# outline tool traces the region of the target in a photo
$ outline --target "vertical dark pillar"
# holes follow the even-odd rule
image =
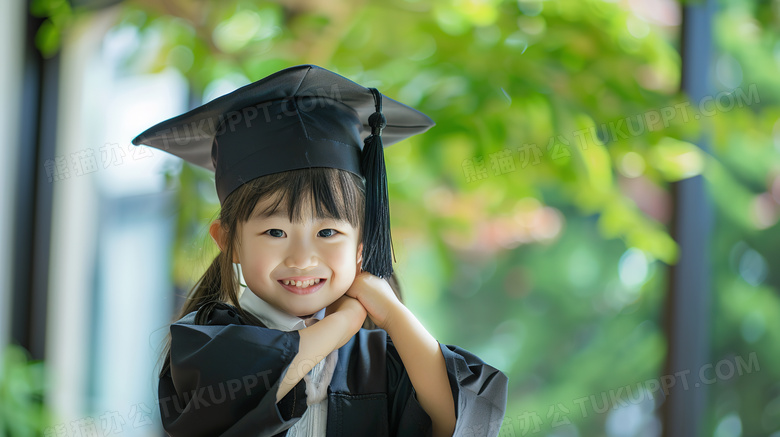
[[[712,291],[710,282],[709,244],[712,216],[712,206],[705,189],[702,175],[671,184],[674,214],[671,232],[681,250],[679,262],[670,268],[665,314],[665,330],[668,348],[664,372],[667,381],[674,381],[662,406],[663,437],[697,437],[701,435],[702,421],[706,398],[706,386],[697,382],[699,370],[709,359],[710,300]],[[696,107],[700,99],[711,92],[710,79],[712,52],[711,24],[714,7],[714,0],[703,0],[699,2],[689,2],[684,6],[681,35],[682,75],[681,89],[691,98],[691,107]],[[687,138],[707,153],[710,134],[704,130],[702,138]]]
[[[56,130],[59,64],[58,54],[48,60],[43,58],[34,43],[35,34],[42,20],[29,14],[29,0],[27,3],[22,98],[18,169],[18,178],[15,184],[18,195],[14,209],[10,213],[14,215],[13,268],[12,288],[11,341],[28,349],[35,359],[43,359],[45,349],[46,303],[48,284],[49,260],[52,208],[52,187],[44,166],[45,159],[54,159],[56,144]]]

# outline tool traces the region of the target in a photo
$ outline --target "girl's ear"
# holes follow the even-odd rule
[[[361,266],[362,261],[363,243],[360,243],[357,249],[357,260],[356,262]]]
[[[225,234],[222,228],[220,220],[214,220],[209,227],[209,233],[212,239],[219,247],[220,251],[224,252],[225,248]],[[238,263],[237,254],[234,253],[233,259],[232,263]]]
[[[220,250],[224,251],[223,239],[224,241],[220,220],[216,220],[212,222],[209,228],[209,233],[212,239],[218,246]]]

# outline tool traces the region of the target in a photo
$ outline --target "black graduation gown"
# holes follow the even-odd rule
[[[304,379],[277,404],[275,397],[282,376],[298,351],[299,335],[297,331],[287,332],[246,324],[229,304],[217,304],[204,324],[195,324],[195,311],[171,325],[171,359],[169,369],[159,381],[159,404],[163,427],[170,436],[283,436],[307,409]],[[419,404],[399,355],[385,331],[361,329],[350,341],[338,350],[338,361],[328,391],[327,436],[425,436],[431,434],[431,420]],[[456,410],[456,436],[497,436],[505,411],[508,379],[504,374],[458,346],[440,345],[445,361]]]

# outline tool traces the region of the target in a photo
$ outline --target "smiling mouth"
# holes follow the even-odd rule
[[[298,288],[304,289],[313,286],[317,285],[326,280],[323,278],[317,278],[313,279],[301,281],[299,279],[298,281],[294,280],[278,280],[279,283],[283,285],[292,286]]]
[[[305,295],[309,294],[314,293],[324,286],[326,279],[324,278],[319,278],[315,280],[303,281],[297,281],[293,283],[292,281],[278,280],[277,282],[284,288],[288,291],[295,294],[301,295]]]

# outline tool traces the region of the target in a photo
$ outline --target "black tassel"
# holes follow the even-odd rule
[[[382,95],[375,88],[370,88],[375,100],[376,110],[368,119],[373,132],[364,140],[361,162],[361,170],[366,182],[366,197],[365,224],[363,232],[363,251],[362,270],[370,273],[381,278],[388,278],[393,272],[392,262],[395,260],[390,229],[388,190],[381,130],[386,126],[386,120],[382,112]]]

